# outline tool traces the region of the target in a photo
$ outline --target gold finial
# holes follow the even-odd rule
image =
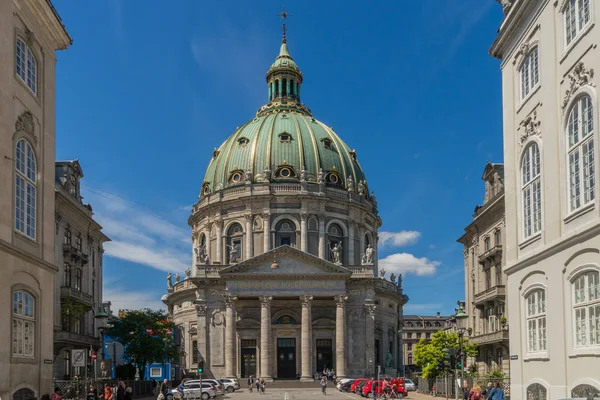
[[[287,17],[292,16],[285,11],[285,6],[282,6],[282,11],[279,15],[278,13],[277,16],[281,17],[283,22],[282,23],[282,43],[286,43],[286,22],[285,22]]]

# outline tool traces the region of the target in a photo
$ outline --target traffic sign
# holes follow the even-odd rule
[[[73,367],[84,367],[86,364],[86,349],[74,349],[72,350],[71,351],[71,363]]]
[[[94,351],[92,351],[91,354],[91,360],[95,361],[97,358],[97,353]]]

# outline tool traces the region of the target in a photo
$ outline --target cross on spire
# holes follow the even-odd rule
[[[282,6],[282,11],[279,15],[278,13],[277,16],[281,17],[283,22],[282,23],[282,43],[286,43],[286,21],[287,17],[291,16],[291,14],[288,14],[285,10],[285,6]]]

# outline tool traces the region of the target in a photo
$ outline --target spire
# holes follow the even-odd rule
[[[282,43],[285,44],[287,40],[286,37],[286,20],[289,15],[290,17],[290,14],[286,13],[285,8],[285,6],[282,6],[282,11],[281,13],[276,16],[278,16],[282,18]]]

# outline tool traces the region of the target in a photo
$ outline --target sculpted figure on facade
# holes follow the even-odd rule
[[[333,247],[331,247],[331,249],[332,261],[336,264],[342,264],[341,257],[342,251],[342,247],[341,243],[335,243]]]
[[[244,176],[246,184],[251,184],[252,182],[252,173],[250,169],[249,169],[245,171],[245,176]]]
[[[179,273],[176,273],[175,278],[175,282],[178,283],[180,282],[180,277]]]
[[[364,179],[363,181],[359,181],[357,187],[358,192],[359,196],[364,197],[365,193],[365,188]]]
[[[239,244],[235,243],[230,245],[226,245],[229,249],[229,258],[230,262],[237,262],[239,258]]]
[[[318,178],[318,183],[320,184],[324,184],[324,173],[322,169],[322,168],[319,169]]]
[[[380,277],[383,278],[384,278],[386,274],[386,270],[382,268],[380,271]]]
[[[365,264],[368,265],[373,265],[373,261],[374,249],[371,245],[372,244],[368,244],[365,250]]]
[[[390,276],[390,282],[394,284],[396,283],[396,275],[393,273],[391,273]]]
[[[169,290],[171,290],[173,289],[172,276],[170,272],[169,272],[167,276],[167,286]]]
[[[202,244],[194,249],[196,253],[196,261],[202,264],[208,264],[208,255],[205,244]]]
[[[189,267],[188,268],[187,267],[185,271],[186,279],[187,279],[191,277],[191,271]]]
[[[347,185],[349,193],[350,192],[354,191],[354,183],[353,179],[351,175],[349,175],[347,181]]]
[[[306,182],[307,176],[307,171],[303,168],[300,173],[300,182]]]

